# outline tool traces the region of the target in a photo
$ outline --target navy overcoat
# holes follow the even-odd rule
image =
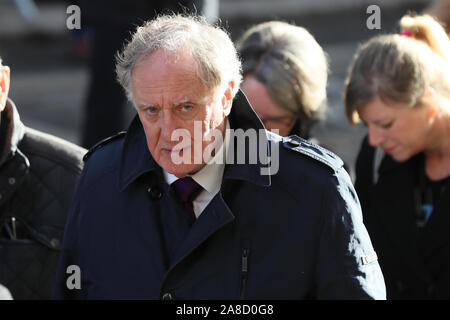
[[[285,138],[267,132],[263,137],[269,142],[270,150],[278,149],[279,168],[270,175],[261,174],[265,163],[226,164],[221,189],[194,224],[190,224],[170,188],[164,181],[161,169],[150,155],[141,123],[137,117],[126,133],[100,143],[88,153],[84,170],[80,179],[67,223],[54,296],[61,299],[331,299],[385,299],[384,280],[369,237],[363,223],[359,201],[350,179],[338,157],[327,150],[294,136]],[[252,109],[243,93],[239,92],[234,100],[229,120],[232,129],[263,129],[262,123]],[[245,157],[248,161],[250,152],[248,144]],[[80,278],[77,286],[77,274]]]

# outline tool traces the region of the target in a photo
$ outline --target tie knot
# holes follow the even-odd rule
[[[174,188],[177,194],[181,201],[185,203],[188,202],[192,201],[198,194],[202,189],[202,187],[190,177],[185,177],[179,179],[173,183]]]

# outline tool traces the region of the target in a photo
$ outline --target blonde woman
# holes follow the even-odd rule
[[[357,160],[355,186],[362,205],[364,221],[376,249],[386,282],[388,299],[450,299],[450,270],[448,266],[450,259],[450,98],[449,40],[442,26],[430,16],[406,16],[400,20],[401,31],[397,34],[378,36],[363,44],[356,54],[347,79],[344,98],[347,116],[351,124],[362,120],[368,129],[368,136],[364,141]]]

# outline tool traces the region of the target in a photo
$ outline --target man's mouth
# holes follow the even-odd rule
[[[177,154],[189,148],[190,147],[180,148],[176,148],[178,149],[167,147],[169,148],[161,148],[161,151],[168,154]]]

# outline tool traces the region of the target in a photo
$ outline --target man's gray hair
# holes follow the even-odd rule
[[[181,48],[187,48],[197,63],[197,75],[207,86],[213,89],[227,85],[230,81],[234,81],[233,96],[237,93],[242,78],[241,73],[241,63],[233,43],[227,32],[219,27],[209,24],[204,17],[196,16],[174,15],[161,15],[153,20],[146,22],[143,26],[138,27],[131,40],[125,46],[122,52],[118,53],[116,57],[116,67],[117,79],[125,90],[129,100],[133,103],[132,90],[132,73],[137,64],[154,52],[160,49],[175,52]]]

